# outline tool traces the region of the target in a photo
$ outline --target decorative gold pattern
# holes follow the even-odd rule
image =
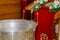
[[[34,38],[34,33],[33,29],[29,30],[27,32],[27,29],[24,33],[25,38],[29,40],[34,40],[33,36]]]
[[[43,33],[39,36],[42,38],[39,39],[44,40],[48,40],[48,38],[47,34]]]

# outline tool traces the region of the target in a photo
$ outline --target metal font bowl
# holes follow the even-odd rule
[[[31,28],[36,28],[36,24],[37,25],[35,22],[26,20],[22,20],[18,19],[20,20],[16,19],[14,20],[4,20],[0,21],[0,30],[3,32],[15,32],[27,30]]]

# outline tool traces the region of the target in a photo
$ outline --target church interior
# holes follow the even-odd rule
[[[0,0],[0,21],[2,21],[2,20],[10,20],[10,19],[23,19],[24,20],[34,21],[35,23],[39,24],[36,26],[36,31],[35,31],[35,39],[33,39],[33,40],[60,40],[60,0]],[[8,39],[5,39],[6,37],[3,37],[3,34],[2,36],[4,39],[1,39],[1,40],[8,40]],[[10,39],[10,40],[17,40],[17,39]],[[20,39],[20,40],[25,40],[25,39]],[[5,36],[8,36],[8,35],[5,35]],[[29,40],[32,40],[32,39],[29,39]],[[1,38],[1,37],[0,38]],[[17,37],[16,37],[17,38]],[[19,39],[18,39],[19,40]]]

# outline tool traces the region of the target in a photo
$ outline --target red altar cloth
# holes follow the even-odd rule
[[[38,40],[40,40],[40,34],[44,33],[48,36],[48,40],[53,40],[54,36],[54,16],[55,12],[49,12],[49,8],[42,7],[42,8],[34,13],[35,14],[38,12],[38,26],[36,31],[36,35],[35,39]],[[35,17],[36,17],[37,16],[35,16]]]

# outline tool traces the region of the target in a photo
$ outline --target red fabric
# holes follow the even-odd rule
[[[27,4],[27,0],[21,0],[21,8],[24,8]]]
[[[40,40],[40,34],[44,33],[47,34],[47,35],[49,39],[47,40],[53,40],[54,34],[54,14],[56,13],[52,12],[49,12],[49,9],[47,8],[41,8],[41,9],[35,12],[34,14],[38,12],[38,26],[36,32],[36,38],[34,39],[39,40]]]
[[[32,0],[21,0],[21,16],[22,18],[24,14],[24,20],[25,19],[32,19],[30,18],[31,14],[30,16],[31,13],[30,10],[26,10],[25,9],[25,7],[31,3],[32,2],[34,1]],[[23,9],[24,10],[26,11],[24,12],[26,13],[23,13]]]
[[[21,19],[23,16],[23,10],[27,4],[27,0],[21,0]]]

